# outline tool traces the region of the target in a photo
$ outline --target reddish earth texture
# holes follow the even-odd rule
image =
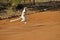
[[[45,12],[36,12],[29,15],[27,15],[27,24],[25,24],[21,22],[20,21],[20,20],[10,23],[9,21],[12,19],[0,20],[0,40],[60,40],[60,11],[47,11]],[[14,19],[15,19],[15,18],[14,17]]]

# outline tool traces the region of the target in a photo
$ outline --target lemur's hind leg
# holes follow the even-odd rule
[[[26,17],[24,16],[21,17],[21,22],[24,22],[26,25]]]

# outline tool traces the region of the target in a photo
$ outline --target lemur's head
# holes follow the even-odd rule
[[[27,11],[27,7],[24,7],[24,10]]]
[[[24,7],[25,10],[27,7]]]
[[[27,7],[24,7],[23,11],[21,11],[25,13],[27,10],[26,11]]]

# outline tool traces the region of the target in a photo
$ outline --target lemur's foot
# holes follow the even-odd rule
[[[27,24],[27,22],[23,22],[26,24]]]

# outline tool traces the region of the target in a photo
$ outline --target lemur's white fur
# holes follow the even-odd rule
[[[26,10],[26,6],[23,10],[20,18],[22,19],[21,22],[24,21],[26,21],[25,12],[26,12],[25,8]]]
[[[22,12],[21,17],[19,17],[19,18],[14,20],[10,20],[10,22],[16,21],[20,19],[21,19],[21,22],[25,22],[25,24],[26,24],[25,20],[26,22],[25,11],[26,13],[26,8],[25,6]]]

